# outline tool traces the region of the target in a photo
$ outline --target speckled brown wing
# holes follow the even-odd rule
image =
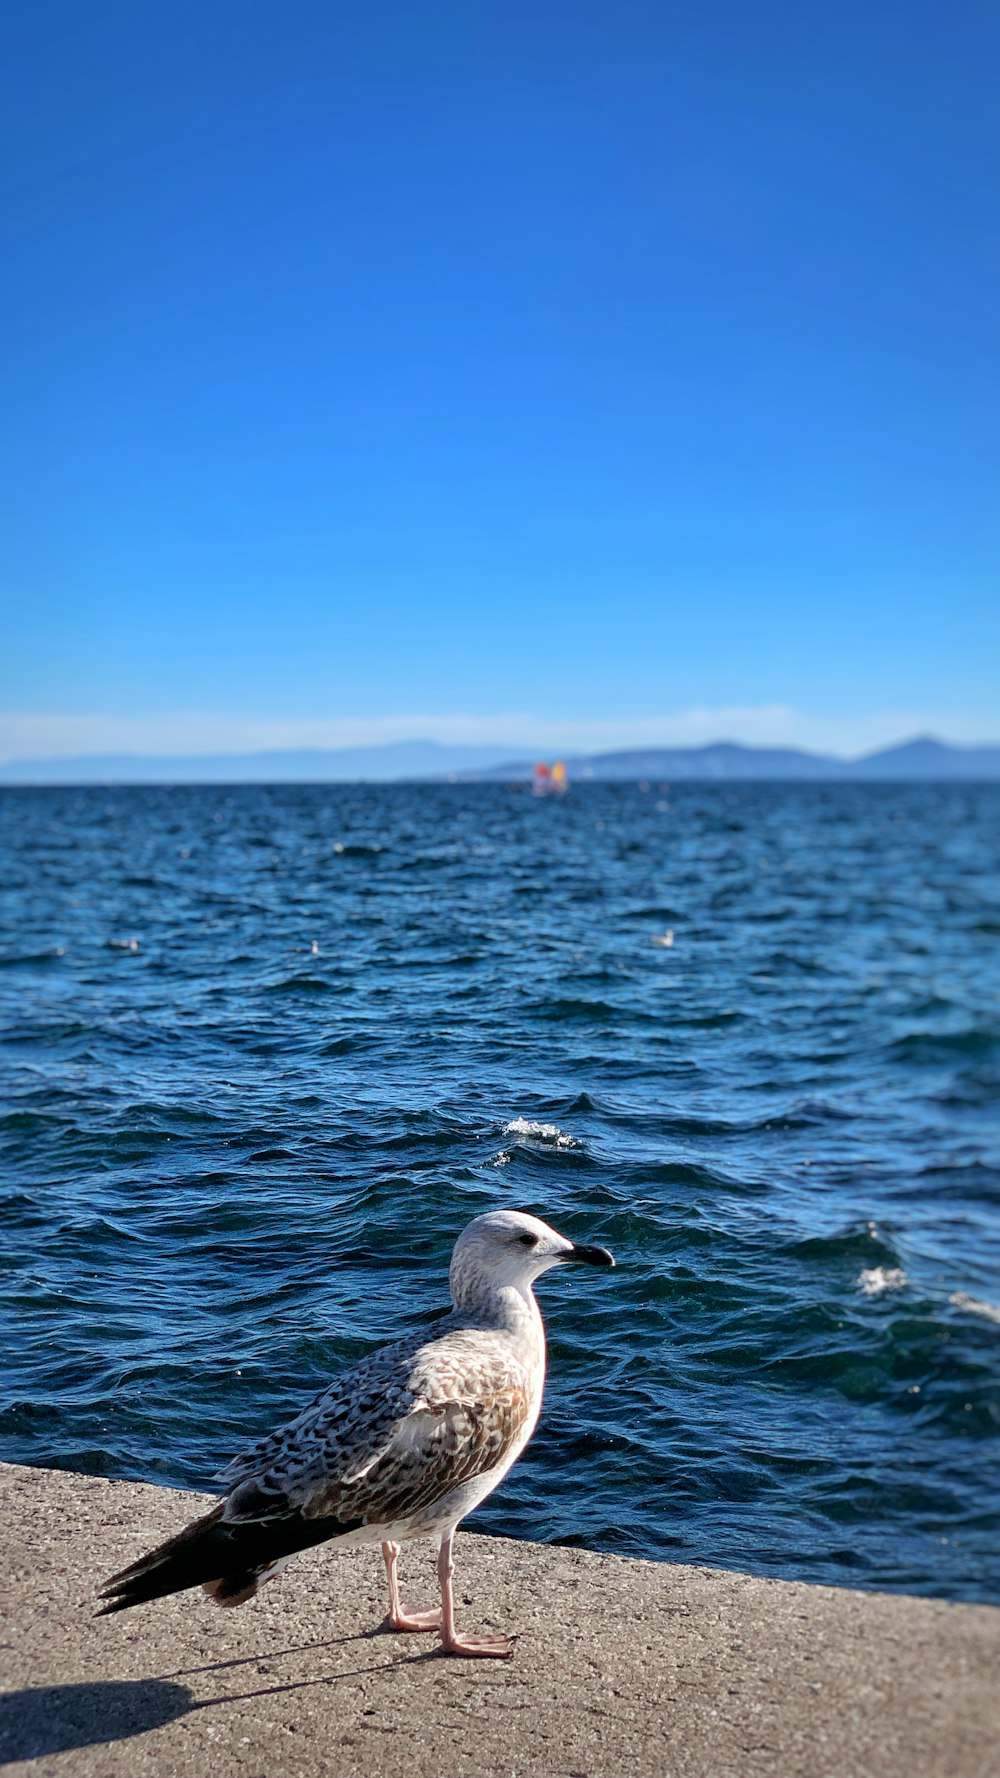
[[[342,1376],[335,1379],[293,1419],[232,1460],[218,1477],[231,1486],[272,1473],[289,1484],[350,1461],[353,1453],[370,1441],[373,1455],[415,1402],[411,1379],[414,1363],[426,1341],[426,1335],[411,1337],[374,1352]]]
[[[226,1516],[259,1515],[270,1501],[270,1511],[295,1510],[310,1519],[333,1519],[345,1525],[398,1523],[425,1512],[451,1490],[500,1465],[517,1444],[538,1394],[507,1337],[492,1331],[463,1328],[442,1333],[438,1338],[407,1341],[376,1354],[322,1395],[293,1422],[231,1465],[226,1477],[238,1483]]]
[[[416,1409],[401,1424],[388,1448],[361,1477],[328,1482],[316,1490],[302,1509],[307,1518],[329,1516],[350,1520],[363,1519],[371,1524],[392,1524],[414,1519],[463,1484],[498,1467],[514,1450],[530,1410],[526,1388],[512,1384],[498,1388],[489,1398]]]

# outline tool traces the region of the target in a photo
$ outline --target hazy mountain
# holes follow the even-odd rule
[[[0,767],[0,784],[311,782],[404,781],[458,778],[464,781],[528,781],[532,776],[534,756],[513,759],[502,746],[457,747],[424,740],[365,748],[180,756],[113,755],[17,762]],[[957,747],[929,737],[922,737],[850,761],[793,748],[758,748],[727,741],[691,748],[647,748],[566,757],[570,781],[763,780],[939,780],[1000,779],[1000,746]]]
[[[1000,746],[971,748],[957,747],[929,738],[921,738],[851,760],[789,748],[756,748],[733,742],[721,742],[690,748],[629,750],[574,757],[566,759],[569,781],[784,780],[886,780],[1000,779]],[[533,774],[530,763],[509,760],[499,767],[466,775],[495,780],[526,780]]]
[[[869,755],[852,764],[852,775],[874,778],[907,779],[1000,778],[1000,746],[956,747],[930,737],[921,737]]]
[[[570,775],[579,778],[610,780],[637,780],[671,778],[694,778],[705,779],[816,778],[842,775],[843,761],[798,749],[749,747],[735,742],[718,742],[695,748],[673,749],[650,749],[599,754],[572,761],[568,767]]]
[[[461,773],[474,775],[502,762],[510,753],[504,746],[456,746],[421,740],[361,748],[286,750],[250,753],[163,756],[115,754],[23,761],[0,766],[0,783],[67,784],[89,783],[286,782],[433,779]]]

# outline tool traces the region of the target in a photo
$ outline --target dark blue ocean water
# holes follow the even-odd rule
[[[486,1206],[522,1206],[617,1252],[618,1272],[551,1277],[539,1287],[550,1333],[551,1379],[541,1431],[510,1479],[477,1516],[480,1528],[793,1577],[1000,1600],[1000,788],[819,785],[577,787],[561,802],[498,786],[149,788],[0,792],[4,861],[1,1003],[4,1094],[0,1303],[5,1347],[0,1456],[194,1486],[359,1355],[439,1307],[454,1234]]]

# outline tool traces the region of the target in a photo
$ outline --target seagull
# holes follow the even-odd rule
[[[436,1631],[447,1655],[504,1658],[513,1652],[509,1638],[462,1635],[456,1630],[453,1591],[453,1541],[458,1524],[492,1492],[524,1450],[539,1420],[545,1375],[545,1333],[532,1285],[549,1268],[574,1261],[610,1268],[616,1263],[606,1249],[572,1242],[532,1215],[503,1209],[479,1216],[464,1229],[453,1248],[449,1279],[454,1309],[435,1326],[376,1351],[326,1389],[293,1420],[232,1461],[219,1477],[229,1490],[209,1513],[110,1579],[102,1591],[102,1616],[200,1585],[219,1606],[237,1607],[252,1598],[299,1551],[329,1540],[342,1548],[380,1542],[388,1581],[389,1609],[385,1627],[398,1632]],[[401,1604],[397,1566],[402,1544],[416,1538],[437,1539],[440,1610],[409,1612]]]

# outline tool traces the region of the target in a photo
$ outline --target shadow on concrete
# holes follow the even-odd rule
[[[187,1667],[175,1670],[161,1677],[165,1679],[178,1679],[243,1666],[257,1665],[264,1672],[269,1663],[287,1656],[345,1645],[349,1643],[369,1640],[374,1636],[381,1633],[381,1629],[373,1631],[369,1630],[353,1635],[306,1642],[275,1650],[264,1649],[243,1657],[229,1658],[198,1666]]]
[[[293,1680],[241,1693],[221,1693],[216,1696],[203,1699],[192,1705],[195,1710],[208,1709],[228,1705],[240,1704],[323,1686],[334,1686],[342,1681],[361,1677],[389,1673],[404,1662],[361,1667],[300,1680]],[[416,1660],[425,1660],[427,1656],[420,1656]]]
[[[22,1760],[123,1740],[172,1722],[193,1708],[195,1701],[188,1687],[155,1679],[131,1681],[109,1681],[31,1688],[0,1695],[0,1765]]]
[[[371,1675],[390,1672],[403,1665],[424,1665],[445,1657],[437,1647],[401,1652],[399,1659],[302,1679],[294,1678],[240,1693],[227,1693],[197,1699],[186,1685],[174,1683],[174,1677],[94,1682],[31,1688],[0,1694],[0,1765],[127,1739],[165,1725],[193,1712],[245,1703]],[[306,1643],[282,1650],[180,1670],[194,1675],[231,1669],[253,1663],[266,1670],[267,1661],[308,1650],[370,1639],[372,1632],[360,1636],[330,1639],[327,1643]]]

